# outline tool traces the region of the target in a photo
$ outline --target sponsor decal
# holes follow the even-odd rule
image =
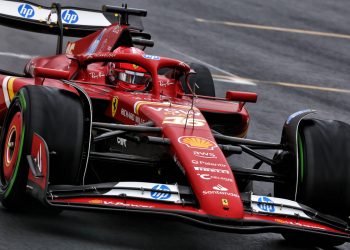
[[[153,208],[153,206],[141,205],[133,204],[129,204],[121,202],[104,201],[103,200],[103,205],[107,205],[120,206],[126,207],[137,208]]]
[[[158,56],[145,54],[145,55],[142,56],[146,59],[153,60],[160,60],[160,57]]]
[[[135,64],[133,64],[133,67],[135,70],[139,68],[139,66]]]
[[[122,146],[126,148],[127,147],[126,142],[127,144],[127,140],[123,138],[117,137],[117,143]]]
[[[219,180],[228,182],[232,182],[234,181],[230,178],[215,176],[213,176],[209,174],[197,174],[201,179],[208,180]]]
[[[202,194],[205,195],[223,195],[230,196],[236,198],[240,198],[238,194],[236,194],[224,191],[203,191]]]
[[[139,116],[135,115],[135,114],[128,111],[122,108],[121,111],[121,115],[136,123],[140,124],[141,123],[145,123],[145,120],[140,118]]]
[[[89,75],[91,79],[96,79],[105,77],[105,74],[101,72],[95,73],[97,72],[90,72]]]
[[[118,97],[113,97],[112,104],[112,117],[114,117],[117,111],[118,105],[119,100]]]
[[[129,204],[121,202],[113,201],[108,201],[96,199],[95,199],[87,201],[89,204],[100,205],[117,206],[127,207],[138,208],[151,208],[154,206],[141,205],[133,204]]]
[[[219,184],[215,186],[214,185],[213,190],[222,191],[228,191],[228,189],[223,186]]]
[[[205,138],[192,136],[183,136],[178,139],[178,142],[185,145],[190,148],[212,150],[217,147],[217,144],[212,141]]]
[[[151,109],[158,112],[163,112],[165,116],[166,115],[175,116],[187,117],[199,116],[201,115],[201,113],[197,111],[198,112],[190,112],[187,110],[178,109],[172,108],[154,107],[148,107]]]
[[[227,167],[227,165],[225,164],[217,163],[213,163],[205,161],[202,161],[192,160],[192,163],[196,165],[202,165],[214,167]]]
[[[134,105],[134,111],[137,115],[139,112],[139,110],[141,106],[145,105],[156,106],[172,108],[171,107],[175,108],[184,109],[190,110],[191,106],[183,105],[176,104],[168,102],[152,102],[152,100],[148,100],[150,101],[137,101]],[[198,112],[198,109],[194,107],[193,109]]]
[[[193,151],[193,155],[197,157],[210,159],[217,158],[217,157],[214,153],[208,152],[197,151]]]
[[[160,192],[158,191],[171,191],[169,187],[163,184],[158,184],[160,185],[157,185],[152,188],[151,197],[158,200],[166,200],[170,198],[171,196],[171,194],[170,193],[166,193]]]
[[[231,192],[227,192],[228,190],[229,189],[225,187],[220,184],[217,185],[212,187],[212,189],[215,191],[203,191],[202,194],[205,195],[224,195],[233,197],[238,198],[239,198],[239,195]],[[228,201],[226,199],[222,199],[223,204],[224,206],[224,200],[226,200],[226,202],[225,202],[228,206]]]
[[[76,11],[72,10],[66,10],[62,12],[62,20],[66,23],[70,24],[74,24],[78,22],[79,21],[79,17]]]
[[[33,18],[35,14],[35,10],[34,9],[31,5],[27,4],[21,4],[18,9],[18,11],[19,15],[20,15],[25,18],[29,19]]]
[[[66,49],[66,54],[73,54],[75,47],[75,43],[69,43]]]
[[[305,218],[309,219],[310,217],[304,213],[301,209],[301,206],[297,202],[279,198],[262,196],[251,195],[251,206],[253,211],[267,213],[277,213],[280,215],[286,215],[297,216],[301,218]]]
[[[105,28],[94,41],[90,46],[87,52],[87,55],[91,55],[91,54],[95,53],[96,50],[100,42],[101,41],[104,34],[106,30]]]
[[[120,182],[113,186],[116,188],[111,188],[111,190],[107,192],[102,194],[103,196],[114,197],[112,196],[118,197],[122,196],[123,197],[131,197],[152,200],[160,200],[168,202],[173,202],[178,203],[181,199],[180,200],[179,190],[177,185],[163,184],[159,183],[137,182]]]
[[[196,166],[193,168],[197,171],[207,172],[216,173],[229,174],[231,173],[227,170],[220,169],[208,168]]]
[[[159,82],[161,87],[167,87],[174,84],[175,83],[168,80],[166,81],[160,80],[160,82]]]
[[[303,223],[290,221],[279,219],[274,219],[276,220],[274,221],[282,224],[286,224],[294,226],[304,227],[313,229],[326,230],[327,230],[327,229],[323,227],[310,225]]]
[[[208,174],[198,174],[196,175],[200,176],[201,179],[207,180],[211,180],[213,178]]]
[[[262,210],[263,211],[272,213],[275,212],[275,208],[274,203],[271,199],[265,196],[263,196],[258,198],[258,205],[257,203],[258,208]]]
[[[193,127],[201,127],[206,125],[206,121],[202,119],[195,119],[188,117],[190,118],[182,117],[165,117],[163,121],[163,124],[169,124],[180,125],[184,125]]]
[[[89,55],[85,58],[90,59],[94,59],[92,58],[98,59],[102,59],[111,58],[111,59],[115,58],[115,54],[110,52],[100,52],[100,53],[92,55],[93,54],[86,54]]]

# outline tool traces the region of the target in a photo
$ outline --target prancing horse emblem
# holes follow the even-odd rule
[[[112,101],[112,116],[114,117],[117,111],[118,105],[118,97],[114,97]]]

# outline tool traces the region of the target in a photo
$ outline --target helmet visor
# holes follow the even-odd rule
[[[119,72],[118,74],[118,78],[119,80],[130,84],[141,85],[145,85],[150,77],[145,75],[144,73],[126,70],[123,72]]]

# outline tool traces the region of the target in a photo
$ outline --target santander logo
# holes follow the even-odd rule
[[[215,186],[214,185],[213,190],[220,191],[228,191],[228,189],[223,186],[219,184]]]

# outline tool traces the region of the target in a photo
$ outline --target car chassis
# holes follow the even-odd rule
[[[0,100],[2,127],[1,145],[3,165],[9,155],[16,154],[16,149],[7,149],[6,145],[16,142],[8,132],[16,114],[21,112],[24,125],[27,110],[33,99],[35,87],[46,93],[54,88],[56,92],[77,100],[81,108],[81,151],[78,155],[79,167],[70,181],[66,181],[60,167],[54,164],[61,153],[51,146],[44,134],[34,130],[27,149],[21,144],[27,153],[21,156],[22,163],[15,166],[10,177],[6,177],[6,166],[1,172],[2,200],[7,207],[13,207],[7,201],[19,184],[17,172],[26,174],[25,191],[43,203],[49,209],[59,210],[70,209],[85,209],[97,211],[123,211],[172,217],[205,228],[220,231],[238,233],[281,233],[287,238],[296,237],[310,239],[311,244],[339,245],[350,240],[348,218],[335,212],[328,214],[302,204],[299,199],[304,151],[300,151],[300,133],[302,125],[313,119],[314,110],[304,110],[291,115],[284,124],[281,142],[275,143],[246,139],[245,135],[248,129],[249,115],[244,106],[246,102],[256,102],[258,96],[254,93],[228,91],[225,98],[196,94],[196,86],[189,81],[189,76],[195,73],[188,64],[172,59],[142,54],[120,54],[112,52],[115,47],[99,51],[74,53],[81,46],[90,49],[95,42],[99,47],[110,38],[107,34],[117,36],[113,44],[147,47],[153,46],[151,36],[129,23],[132,17],[146,16],[147,11],[122,7],[104,6],[101,11],[72,7],[63,7],[55,2],[50,8],[26,2],[1,1],[14,9],[18,8],[18,13],[0,13],[0,24],[37,32],[58,35],[57,56],[46,58],[37,58],[28,63],[25,75],[0,70],[4,96]],[[137,64],[148,70],[153,77],[153,86],[149,93],[118,92],[100,79],[93,81],[97,71],[91,71],[91,65],[103,65],[107,62],[119,61]],[[164,93],[163,87],[159,85],[159,70],[163,67],[174,67],[186,75],[185,81],[191,92],[177,91],[175,95]],[[63,19],[66,12],[101,14],[113,23],[109,26],[94,26],[68,23]],[[255,195],[249,187],[251,181],[274,182],[277,197]],[[251,169],[227,164],[226,157],[244,153],[259,160]],[[224,133],[214,121],[225,115],[240,125],[230,136]],[[46,22],[41,21],[19,15],[24,7],[35,11],[39,8],[49,14]],[[64,36],[88,36],[77,42],[68,44],[66,54],[62,54]],[[275,156],[271,159],[260,152],[264,150],[275,150]],[[262,164],[270,165],[273,171],[260,171]],[[54,100],[52,107],[64,104]],[[50,16],[56,16],[56,21],[50,21]],[[348,134],[350,129],[341,130]],[[88,72],[82,77],[82,71]]]

